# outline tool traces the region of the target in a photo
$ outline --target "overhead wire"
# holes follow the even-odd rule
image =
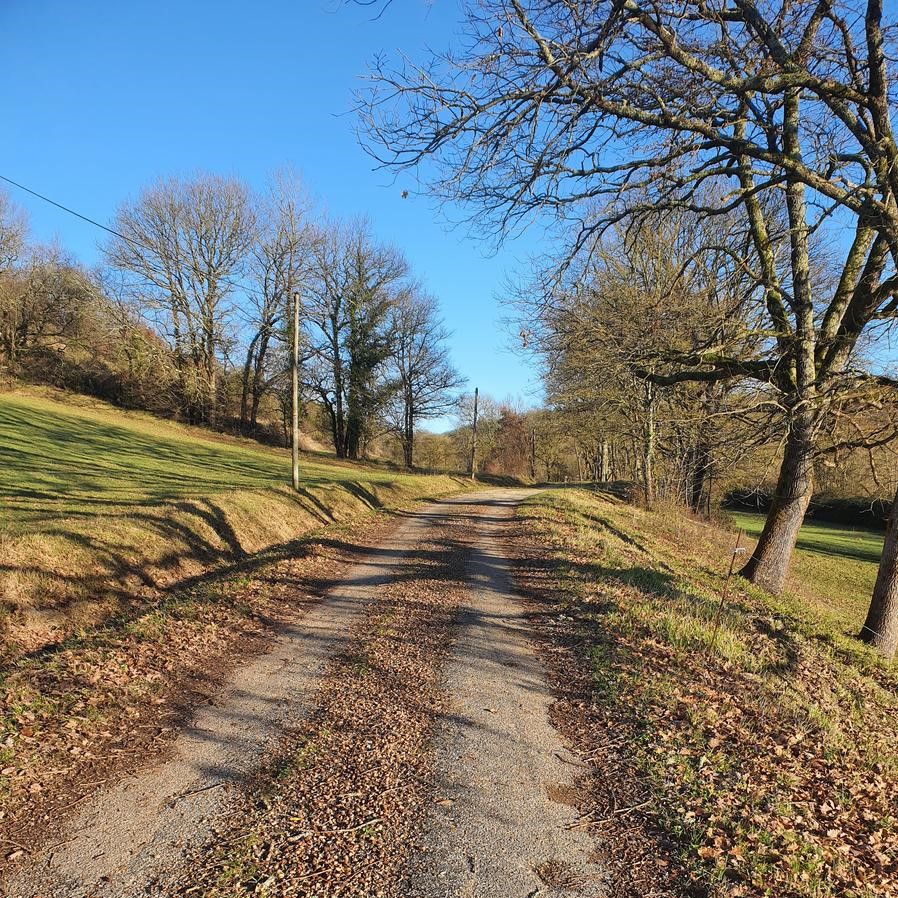
[[[0,174],[1,180],[31,195],[60,209],[121,239],[146,249],[148,248],[138,241],[128,237],[120,232],[81,213],[4,175]]]
[[[103,224],[31,188],[0,173],[0,180],[5,182],[57,208],[82,220],[124,241],[151,253],[157,253],[156,249],[141,241],[128,236],[113,228]],[[240,282],[236,282],[228,277],[222,280],[232,287],[241,286]],[[248,289],[244,283],[244,289]]]

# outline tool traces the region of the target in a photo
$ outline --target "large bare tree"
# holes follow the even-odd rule
[[[27,215],[15,205],[6,191],[0,191],[0,274],[10,269],[19,258],[24,248],[28,227]]]
[[[170,343],[178,368],[185,413],[192,421],[214,422],[218,403],[218,379],[221,360],[234,338],[232,294],[238,289],[255,236],[255,216],[249,191],[240,181],[215,175],[200,175],[191,179],[168,178],[143,191],[136,201],[122,205],[115,218],[114,229],[118,233],[105,248],[108,263],[123,274],[133,299],[147,312]]]
[[[738,242],[734,242],[724,218],[708,222],[688,212],[672,212],[651,228],[643,225],[607,240],[583,265],[571,266],[559,284],[550,269],[519,289],[518,304],[524,338],[543,363],[548,399],[557,407],[578,413],[601,412],[607,422],[605,437],[615,430],[632,448],[645,501],[652,504],[659,486],[699,510],[708,494],[708,477],[714,465],[714,448],[732,440],[733,425],[724,426],[724,418],[743,411],[744,397],[735,402],[741,384],[737,377],[723,382],[667,382],[667,372],[681,370],[669,357],[696,356],[712,346],[717,352],[756,358],[762,345],[753,308],[754,280],[744,274]],[[662,448],[668,456],[675,455],[678,480],[666,474],[662,485],[657,456]],[[762,395],[755,402],[762,404],[771,400]]]
[[[0,283],[0,352],[12,370],[20,374],[29,355],[37,355],[34,363],[48,369],[48,360],[58,360],[65,349],[96,322],[93,312],[94,300],[100,296],[97,285],[87,273],[57,248],[36,246],[28,249],[15,270],[7,273]],[[52,380],[53,371],[46,370],[47,379]]]
[[[744,574],[775,591],[781,588],[812,491],[814,448],[833,400],[868,378],[852,364],[859,338],[873,322],[893,320],[897,311],[895,266],[898,253],[898,148],[892,131],[889,52],[895,23],[885,20],[882,1],[795,0],[786,4],[748,0],[646,0],[498,0],[469,7],[463,52],[436,57],[423,67],[376,68],[372,93],[362,100],[369,149],[388,166],[414,166],[431,158],[432,189],[445,198],[473,204],[479,218],[504,234],[529,217],[550,215],[573,224],[570,256],[587,249],[615,223],[684,207],[704,216],[738,210],[752,243],[751,270],[757,281],[768,341],[762,358],[733,357],[712,348],[682,357],[678,371],[665,374],[667,382],[751,377],[775,394],[786,423],[781,470],[767,523]],[[832,290],[815,279],[814,254],[829,241],[837,269]],[[786,256],[776,258],[777,239],[785,240]]]
[[[396,249],[374,242],[366,223],[357,221],[347,225],[324,227],[314,245],[309,286],[305,299],[304,318],[308,342],[307,385],[321,400],[330,421],[334,447],[338,457],[358,458],[370,433],[372,423],[389,398],[393,387],[383,377],[392,344],[388,324],[390,311],[408,276],[408,263]]]
[[[260,403],[279,375],[283,375],[282,364],[273,363],[272,345],[278,338],[287,336],[287,318],[294,291],[303,292],[307,286],[316,231],[309,217],[309,202],[297,178],[284,172],[275,177],[260,205],[258,216],[258,237],[252,248],[249,266],[249,284],[245,312],[250,330],[242,374],[240,419],[242,428],[252,430],[256,427]],[[287,356],[281,353],[279,361],[284,362]]]
[[[21,285],[18,278],[13,277],[12,269],[23,252],[27,230],[27,218],[12,202],[6,191],[0,191],[0,343],[7,365],[14,365],[18,338],[21,326],[20,315],[20,301]]]
[[[391,349],[390,362],[398,389],[389,409],[389,422],[399,437],[406,466],[411,468],[414,463],[414,440],[417,426],[421,421],[447,415],[457,407],[457,392],[465,381],[451,363],[447,345],[449,333],[441,319],[436,301],[413,287],[398,295],[390,316]]]

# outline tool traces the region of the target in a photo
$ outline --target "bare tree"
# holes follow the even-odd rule
[[[763,357],[730,356],[714,347],[681,356],[678,368],[651,379],[664,383],[752,378],[772,393],[786,421],[782,463],[769,518],[744,574],[772,590],[781,589],[812,489],[814,448],[834,398],[861,386],[868,376],[852,364],[859,338],[873,322],[894,320],[897,310],[895,263],[898,256],[898,150],[892,128],[888,44],[894,37],[894,22],[884,22],[883,2],[798,0],[785,6],[742,0],[725,3],[617,0],[583,3],[570,0],[498,0],[469,9],[464,54],[435,58],[425,68],[375,69],[373,92],[362,100],[369,149],[388,166],[413,166],[430,156],[438,160],[433,190],[447,198],[473,203],[481,218],[503,235],[529,216],[551,213],[574,224],[568,259],[591,246],[613,224],[685,207],[705,216],[738,210],[753,247],[746,264],[756,279],[768,340]],[[849,233],[832,290],[814,280],[813,253],[836,230]],[[779,236],[789,252],[781,261],[775,253]]]
[[[27,215],[15,205],[5,191],[0,191],[0,274],[10,269],[20,257],[24,248],[28,229]]]
[[[494,397],[478,388],[476,399],[474,393],[461,394],[456,403],[456,418],[459,424],[452,435],[456,445],[456,453],[460,463],[459,467],[474,475],[480,471],[480,461],[490,456],[495,449],[498,436],[501,413],[501,405]],[[476,401],[476,444],[474,436],[475,412]]]
[[[310,284],[306,298],[305,319],[308,341],[308,360],[306,366],[308,386],[322,402],[330,419],[333,443],[338,457],[358,458],[362,452],[373,420],[386,404],[394,388],[383,376],[392,345],[388,325],[390,311],[408,273],[408,264],[397,250],[374,243],[364,222],[355,222],[347,226],[325,228],[314,246]]]
[[[610,458],[599,437],[612,435],[631,446],[644,499],[651,506],[659,490],[699,510],[708,493],[708,478],[716,448],[723,445],[721,419],[734,405],[724,400],[740,386],[738,381],[661,384],[658,376],[669,370],[668,357],[699,353],[707,347],[746,357],[764,344],[755,332],[750,302],[754,284],[732,260],[725,223],[716,219],[713,227],[690,213],[672,213],[654,227],[634,227],[597,249],[584,266],[570,267],[565,278],[557,283],[551,270],[518,290],[518,309],[528,347],[542,360],[549,403],[583,421],[588,415],[602,430],[587,437],[593,464],[607,472]],[[664,453],[664,471],[658,460]],[[544,293],[547,281],[552,295]]]
[[[13,276],[12,269],[22,254],[27,232],[27,220],[24,214],[14,205],[6,192],[0,192],[0,345],[3,349],[7,364],[14,366],[18,339],[21,328],[20,311],[21,286]]]
[[[4,277],[0,290],[0,308],[2,312],[2,326],[0,330],[0,350],[13,370],[19,370],[27,355],[37,353],[45,368],[48,359],[58,357],[72,340],[85,331],[86,322],[93,316],[94,301],[98,296],[97,286],[89,275],[56,246],[30,248],[21,265]]]
[[[255,238],[255,217],[247,188],[238,180],[212,175],[201,175],[189,180],[170,178],[145,190],[135,202],[121,206],[113,224],[120,237],[114,237],[105,250],[108,263],[124,275],[134,300],[151,316],[172,347],[179,373],[185,413],[192,421],[214,421],[218,402],[218,377],[220,360],[234,340],[233,307],[229,301],[245,268],[247,256]]]
[[[416,429],[420,421],[435,418],[454,410],[456,403],[456,393],[465,382],[451,363],[446,342],[450,335],[440,318],[436,301],[413,287],[398,296],[390,315],[390,333],[392,337],[390,360],[398,390],[388,410],[389,424],[398,435],[402,446],[405,465],[410,468],[414,465],[414,441]]]
[[[260,402],[282,372],[279,366],[286,360],[282,353],[277,359],[271,351],[272,341],[285,335],[287,310],[294,290],[303,290],[307,284],[311,265],[312,247],[317,234],[308,218],[309,203],[297,179],[286,173],[275,177],[259,209],[258,238],[251,250],[247,312],[251,331],[243,367],[240,416],[242,428],[251,430],[256,427]]]

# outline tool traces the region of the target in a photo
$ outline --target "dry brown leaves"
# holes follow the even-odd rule
[[[393,581],[379,590],[378,599],[343,652],[330,661],[312,714],[284,744],[278,760],[226,822],[219,850],[198,859],[176,893],[185,895],[348,896],[392,896],[398,894],[404,874],[406,855],[427,797],[433,723],[443,704],[437,680],[448,651],[463,584],[464,543],[462,522],[454,521],[439,525],[428,542],[417,545],[409,561]]]
[[[230,669],[262,648],[284,620],[294,618],[339,578],[342,571],[395,524],[382,517],[353,528],[351,538],[345,528],[335,528],[327,536],[299,542],[246,561],[217,576],[200,579],[184,588],[158,597],[155,605],[134,616],[35,656],[19,660],[0,674],[0,874],[6,861],[18,862],[32,847],[57,834],[68,813],[100,786],[163,755],[194,707],[215,692]]]
[[[564,595],[558,561],[576,562],[560,528],[553,528],[556,545],[548,548],[520,521],[514,535],[519,587],[530,597],[534,622],[558,697],[552,720],[589,761],[593,771],[582,779],[581,824],[596,831],[599,853],[612,873],[611,896],[669,895],[806,896],[830,895],[887,898],[898,896],[898,779],[895,772],[895,716],[862,702],[867,684],[847,684],[843,671],[836,673],[837,660],[802,643],[779,680],[760,676],[697,651],[676,651],[644,629],[610,632],[595,622],[603,602],[603,583],[589,584],[590,596]],[[789,689],[837,715],[843,738],[834,742],[826,721],[795,712],[800,703],[782,700]],[[617,679],[616,687],[605,692],[593,677],[595,658],[589,650],[598,643]],[[778,639],[775,634],[758,639],[757,651],[776,653],[763,639]],[[613,600],[626,603],[626,593],[616,592]]]
[[[582,813],[577,824],[596,833],[596,857],[608,872],[608,898],[643,898],[647,895],[679,898],[693,894],[683,867],[676,860],[676,853],[669,837],[652,819],[654,798],[628,756],[632,732],[596,701],[588,659],[584,657],[584,635],[581,623],[574,617],[560,595],[554,557],[543,541],[533,541],[533,531],[520,520],[512,524],[508,534],[509,554],[514,560],[515,582],[522,595],[528,600],[533,629],[556,699],[549,713],[553,724],[588,763],[591,771],[579,778],[578,806]]]

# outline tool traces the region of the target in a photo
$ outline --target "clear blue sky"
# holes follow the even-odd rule
[[[453,334],[454,361],[472,383],[501,399],[510,394],[534,403],[539,385],[533,369],[508,351],[496,298],[506,276],[539,247],[540,234],[528,234],[496,253],[460,228],[452,230],[427,197],[400,198],[402,189],[416,187],[410,174],[393,183],[391,174],[376,171],[353,137],[352,95],[374,54],[421,56],[426,47],[442,48],[450,41],[459,21],[458,0],[397,0],[375,21],[372,12],[335,0],[79,0],[0,0],[0,35],[4,74],[0,88],[3,134],[0,144],[0,172],[101,222],[109,222],[118,204],[161,175],[205,170],[237,175],[259,187],[270,171],[289,164],[299,171],[313,195],[337,216],[368,215],[377,236],[404,249],[414,269],[439,300]],[[57,237],[64,248],[86,264],[98,262],[101,231],[10,187],[12,197],[29,211],[34,237],[45,242]]]

